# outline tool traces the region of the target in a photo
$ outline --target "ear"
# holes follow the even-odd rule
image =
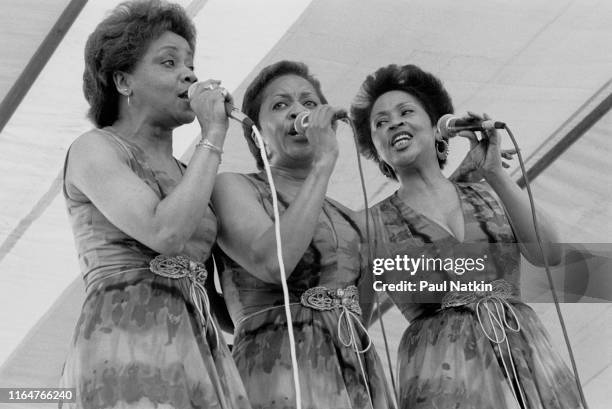
[[[124,72],[120,71],[113,72],[113,79],[117,92],[123,95],[128,96],[132,93],[131,84],[131,79],[130,75]]]
[[[434,124],[432,128],[433,130],[433,134],[435,141],[439,142],[444,140],[440,131],[437,126],[437,124]]]

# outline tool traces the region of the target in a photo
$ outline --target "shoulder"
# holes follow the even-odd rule
[[[260,198],[261,194],[255,179],[252,174],[246,174],[229,172],[225,172],[217,175],[215,182],[212,199],[215,206],[219,208],[219,202],[225,202],[229,200],[236,201],[252,198]]]
[[[223,172],[218,174],[216,178],[216,182],[221,184],[236,183],[240,183],[244,182],[246,175],[240,173],[230,172]]]
[[[224,172],[219,174],[218,174],[215,180],[215,190],[228,191],[243,191],[247,190],[254,191],[254,183],[252,179],[250,174],[246,174],[230,172]]]
[[[374,215],[380,214],[381,208],[387,203],[388,199],[387,197],[381,201],[371,206],[367,209],[352,210],[344,207],[351,218],[357,222],[362,228],[366,225],[366,221],[371,222]]]
[[[128,148],[112,135],[100,129],[94,129],[79,136],[71,145],[67,157],[64,176],[68,184],[73,184],[81,190],[87,186],[95,186],[104,181],[120,179],[124,176],[125,172],[133,172],[134,168]]]
[[[71,161],[75,161],[79,162],[84,161],[90,164],[110,159],[119,159],[126,160],[128,156],[126,149],[114,138],[105,131],[96,128],[82,134],[73,142],[70,148],[70,153]]]
[[[491,205],[492,204],[499,205],[500,203],[497,195],[490,185],[485,181],[478,182],[456,183],[456,184],[459,189],[470,197],[479,199]]]
[[[66,197],[73,198],[87,197],[83,191],[90,187],[98,185],[103,180],[107,180],[113,172],[120,172],[121,168],[129,166],[129,156],[127,151],[107,133],[99,129],[92,129],[76,138],[71,145],[67,154],[64,169],[64,184]]]
[[[369,210],[371,217],[380,218],[384,214],[392,210],[394,206],[393,201],[396,193],[393,193],[371,206],[370,206]]]
[[[359,232],[360,234],[365,231],[365,213],[361,210],[354,210],[333,199],[326,197],[326,201],[331,205],[340,216],[341,217],[335,220],[339,221],[348,222],[351,228]]]
[[[368,230],[375,232],[379,229],[380,225],[384,224],[384,219],[383,215],[390,204],[391,196],[385,198],[366,209],[362,209],[358,211],[353,212],[355,219],[364,232]]]

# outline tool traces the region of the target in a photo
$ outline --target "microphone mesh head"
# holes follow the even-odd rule
[[[188,87],[187,93],[188,99],[190,99],[191,100],[193,92],[194,92],[196,87],[198,83],[199,82],[196,82],[192,84]]]
[[[308,125],[308,123],[309,111],[304,111],[300,113],[299,113],[295,119],[294,124],[294,126],[296,130],[299,134],[304,134]]]
[[[192,95],[199,83],[200,84],[202,83],[200,82],[195,82],[188,87],[187,93],[188,99],[191,99]],[[224,97],[227,97],[228,95],[228,90],[222,87],[218,87]]]
[[[449,131],[449,121],[456,117],[452,114],[447,114],[440,117],[440,118],[437,123],[437,129],[441,136],[446,137],[448,137],[453,136],[451,131]]]

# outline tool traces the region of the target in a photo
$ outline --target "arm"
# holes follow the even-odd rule
[[[69,165],[67,170],[66,179],[78,189],[117,227],[129,235],[157,252],[171,255],[182,253],[186,243],[198,226],[197,221],[204,216],[211,193],[220,158],[218,154],[209,150],[200,148],[196,150],[182,179],[166,198],[160,200],[153,190],[131,170],[123,153],[98,132],[93,131],[78,138],[71,148]],[[214,92],[210,91],[203,96],[195,96],[192,103],[200,121],[205,124],[202,128],[202,135],[209,138],[216,146],[222,146],[227,128],[227,119],[224,106],[224,98],[219,91]]]
[[[512,226],[523,255],[531,263],[538,266],[544,266],[544,260],[539,247],[533,224],[532,213],[528,197],[510,177],[507,173],[503,172],[486,174],[485,179],[497,194],[505,209]],[[538,228],[549,266],[556,265],[562,261],[563,252],[560,245],[555,245],[559,240],[553,225],[543,213],[536,209]]]
[[[219,245],[229,256],[257,278],[270,283],[280,283],[280,269],[278,261],[274,223],[266,212],[257,198],[257,194],[245,179],[235,174],[223,174],[218,177],[213,194],[213,203],[221,225],[218,238]],[[337,158],[338,152],[335,134],[331,126],[333,111],[329,106],[322,106],[312,111],[307,136],[315,149],[312,169],[289,206],[280,217],[280,226],[283,256],[287,277],[289,277],[306,251],[312,239],[322,207],[331,174]]]
[[[257,194],[244,178],[236,174],[220,174],[213,192],[213,202],[221,226],[218,237],[219,246],[234,260],[252,274],[263,281],[271,283],[280,283],[280,272],[277,254],[275,230],[273,221],[266,212],[257,198]],[[287,277],[289,277],[311,242],[324,199],[329,177],[326,173],[314,170],[307,179],[289,207],[280,216],[280,227],[284,261]]]
[[[505,209],[521,248],[521,252],[533,265],[544,265],[544,260],[538,245],[533,223],[531,207],[527,194],[521,190],[518,186],[502,168],[500,153],[500,141],[497,131],[486,131],[487,136],[480,141],[486,153],[482,167],[485,179],[497,194]],[[554,227],[541,212],[537,211],[538,228],[543,246],[549,265],[555,265],[560,263],[563,255],[561,247],[552,243],[558,243],[558,238]],[[486,113],[483,118],[488,119]]]

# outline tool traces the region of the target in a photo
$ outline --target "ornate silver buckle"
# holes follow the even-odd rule
[[[361,315],[361,309],[359,305],[358,291],[356,286],[349,286],[344,289],[331,289],[321,286],[308,288],[301,296],[301,304],[305,306],[316,310],[323,311],[346,308],[354,314]]]

